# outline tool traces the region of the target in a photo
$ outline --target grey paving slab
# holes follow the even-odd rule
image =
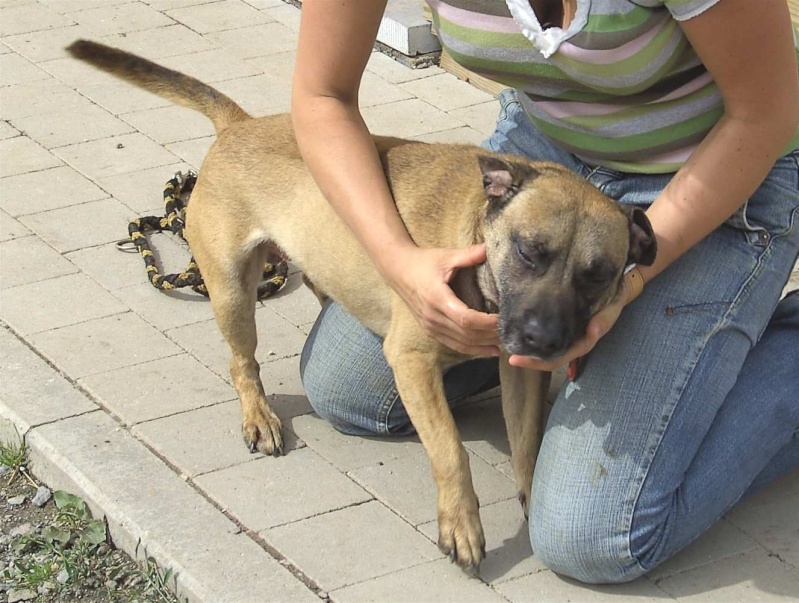
[[[326,421],[315,415],[307,415],[293,419],[291,428],[310,447],[342,471],[353,471],[362,467],[375,465],[406,457],[416,457],[424,449],[416,436],[401,438],[373,438],[349,436],[337,431]],[[429,467],[425,470],[429,473]]]
[[[351,477],[383,503],[410,523],[415,526],[434,520],[437,512],[437,491],[430,468],[429,458],[423,450],[417,450],[413,454],[380,463],[373,463],[347,473]],[[481,505],[487,505],[502,500],[516,497],[516,486],[511,480],[474,455],[470,455],[470,461],[473,484]]]
[[[475,88],[467,83],[448,73],[436,75],[400,84],[401,88],[413,96],[423,100],[444,111],[449,111],[492,101],[492,96]]]
[[[99,178],[96,181],[99,186],[139,215],[146,215],[152,213],[160,216],[164,215],[163,192],[166,184],[178,170],[185,174],[192,166],[184,162],[179,162],[168,165],[164,165],[139,171]]]
[[[735,556],[726,558],[711,564],[702,566],[658,581],[658,586],[681,602],[693,601],[726,603],[735,602],[747,603],[756,602],[796,601],[799,590],[799,574],[794,566],[783,562],[763,551],[752,551]]]
[[[36,237],[23,237],[0,243],[0,290],[78,272],[78,268],[53,249]]]
[[[14,125],[46,148],[50,149],[107,137],[130,133],[134,130],[130,125],[112,115],[104,109],[96,105],[88,105],[77,111],[70,112],[68,116],[56,114],[49,115],[44,118],[37,116],[22,118],[13,121]]]
[[[278,457],[263,457],[253,461],[199,476],[193,481],[214,500],[250,529],[258,531],[296,522],[369,501],[373,497],[308,448],[302,448]]]
[[[104,37],[102,41],[151,60],[157,60],[167,57],[214,49],[216,44],[181,24],[176,24],[147,30],[112,35]]]
[[[169,337],[178,343],[212,370],[227,379],[230,354],[229,349],[214,321],[206,321],[168,330]],[[269,362],[299,354],[305,341],[305,336],[299,329],[267,308],[259,307],[256,311],[256,323],[259,341],[256,358],[262,365]],[[274,393],[267,390],[267,394]]]
[[[301,357],[297,356],[276,360],[261,364],[260,374],[266,391],[268,401],[274,412],[293,429],[293,417],[298,417],[312,412],[312,408],[305,395],[300,376],[299,363]]]
[[[15,120],[27,117],[55,114],[62,115],[83,109],[91,105],[90,101],[62,83],[52,78],[51,79],[0,88],[0,101],[3,107],[3,118],[7,120]]]
[[[444,71],[436,67],[430,67],[423,69],[411,69],[399,63],[383,53],[377,52],[371,54],[366,67],[367,70],[374,73],[387,81],[397,84],[414,80],[426,78],[445,73]]]
[[[21,56],[13,53],[0,55],[0,86],[8,86],[28,83],[47,79],[51,77],[48,73],[39,68],[29,61]]]
[[[196,5],[207,4],[209,0],[145,0],[148,5],[157,10],[161,11],[165,11],[177,8],[181,8]]]
[[[251,453],[243,441],[241,430],[242,417],[238,399],[138,424],[132,431],[172,464],[184,475],[191,477],[250,462],[264,455]],[[288,429],[284,429],[284,451],[290,454],[306,445]]]
[[[25,136],[19,136],[0,141],[0,178],[33,172],[57,166],[62,164],[61,160],[42,147],[36,142]]]
[[[288,112],[290,105],[290,87],[270,75],[263,74],[258,76],[234,79],[219,83],[215,85],[217,89],[232,98],[246,111],[256,117]]]
[[[266,307],[280,315],[293,324],[297,326],[315,321],[322,307],[315,295],[303,284],[300,273],[290,275],[285,287],[276,295],[267,299],[262,302]]]
[[[69,166],[60,166],[29,173],[8,177],[0,181],[3,193],[0,197],[0,207],[12,216],[42,212],[107,198],[108,194]]]
[[[405,91],[400,87],[383,79],[379,76],[371,72],[365,72],[362,77],[361,84],[359,91],[359,103],[361,107],[368,107],[382,104],[386,104],[413,98],[412,95]]]
[[[290,82],[294,69],[296,58],[296,51],[292,49],[290,51],[260,56],[252,58],[246,61],[261,72],[282,82]]]
[[[106,83],[81,86],[77,87],[83,95],[115,115],[151,108],[164,107],[172,104],[168,101],[156,95],[122,82],[118,83],[114,80]]]
[[[12,240],[22,237],[28,236],[32,234],[30,230],[18,221],[5,212],[0,209],[0,242]]]
[[[282,23],[270,22],[256,25],[209,33],[206,38],[211,40],[242,58],[247,59],[260,56],[287,52],[295,50],[297,43],[296,33]],[[241,25],[249,22],[244,21]]]
[[[275,546],[293,563],[303,571],[314,578],[321,588],[328,592],[376,577],[385,575],[442,557],[437,547],[377,501],[367,503],[328,513],[262,532],[266,541]]]
[[[94,179],[98,179],[158,166],[175,164],[178,160],[174,155],[139,132],[62,147],[54,150],[57,155],[84,174]]]
[[[123,424],[131,425],[215,404],[236,398],[234,389],[187,354],[177,355],[90,375],[79,380],[80,384],[105,406],[118,416]]]
[[[210,136],[201,138],[178,142],[165,145],[165,147],[184,162],[191,166],[195,169],[199,169],[211,146],[216,140],[216,136]]]
[[[40,3],[0,8],[0,36],[8,36],[70,25],[74,23],[71,19],[60,14]]]
[[[284,567],[244,534],[238,534],[238,528],[200,495],[104,413],[96,412],[37,428],[29,437],[33,468],[37,475],[53,487],[66,489],[83,497],[98,516],[105,516],[114,542],[133,554],[139,539],[147,543],[146,554],[154,557],[162,568],[172,568],[176,576],[179,593],[193,602],[219,601],[244,602],[268,592],[275,600],[319,601],[316,597]]]
[[[20,135],[19,131],[6,121],[0,121],[0,140],[4,140],[6,139],[15,137]]]
[[[92,31],[78,24],[68,26],[4,37],[3,41],[21,55],[36,63],[64,58],[68,56],[64,48],[77,39],[94,37]]]
[[[737,527],[760,544],[799,570],[799,468],[733,508],[727,516],[728,521]]]
[[[100,245],[127,237],[127,229],[130,218],[134,217],[128,208],[115,199],[103,199],[98,201],[93,201],[74,206],[56,209],[20,217],[22,222],[58,251],[63,252]]]
[[[14,419],[19,431],[24,434],[29,428],[65,418],[97,410],[97,406],[63,377],[7,328],[0,326],[0,381],[3,385],[0,389],[0,416]]]
[[[529,601],[545,601],[549,603],[568,603],[574,601],[585,603],[603,602],[619,600],[635,603],[653,603],[671,600],[670,596],[645,578],[640,578],[632,582],[618,585],[592,585],[582,584],[570,579],[561,577],[550,571],[543,571],[494,585],[494,589],[511,602],[518,603]]]
[[[206,117],[195,111],[175,105],[170,106],[123,114],[119,117],[157,142],[163,144],[214,135],[213,123]]]
[[[283,4],[283,6],[276,6],[271,8],[261,9],[274,20],[283,24],[296,32],[299,32],[300,16],[300,11],[297,7],[287,4]]]
[[[208,299],[188,288],[172,291],[160,291],[156,289],[148,281],[133,286],[115,290],[113,295],[148,322],[160,330],[164,330],[201,322],[213,319],[213,312]],[[182,262],[166,264],[163,274],[183,271],[188,264],[189,254],[186,253]],[[144,265],[142,261],[141,267],[142,275],[144,275]],[[164,250],[163,244],[159,249]]]
[[[499,106],[496,100],[449,111],[448,114],[466,124],[481,133],[487,138],[492,134],[495,128],[496,120],[499,113]]]
[[[242,0],[247,4],[251,6],[260,10],[267,8],[275,8],[279,7],[286,6],[283,0]]]
[[[30,336],[29,341],[41,354],[74,379],[181,353],[181,349],[133,313],[128,312],[36,334]]]
[[[2,317],[17,331],[25,335],[29,335],[124,312],[128,309],[115,298],[83,274],[69,274],[64,276],[17,286],[3,291]]]
[[[507,601],[478,579],[466,576],[461,569],[445,559],[422,564],[333,591],[329,597],[336,603],[362,603],[378,601],[385,603],[398,603],[430,601],[460,603],[498,603]]]
[[[65,254],[67,258],[83,272],[107,290],[111,291],[146,282],[146,275],[143,261],[138,253],[121,253],[114,243],[109,243],[97,246],[81,249]],[[159,250],[164,247],[159,246]]]
[[[128,0],[39,0],[44,4],[56,11],[63,14],[67,14],[72,12],[96,8],[111,5],[122,4],[130,1]]]
[[[463,126],[448,130],[417,136],[414,139],[424,142],[431,143],[458,144],[465,144],[480,145],[487,138],[484,134],[468,126]]]
[[[725,558],[749,551],[758,550],[764,554],[768,553],[755,541],[729,522],[723,519],[713,526],[696,541],[679,553],[647,574],[648,578],[655,581],[715,562]]]
[[[501,402],[500,398],[492,398],[482,402],[471,404],[457,409],[454,413],[462,440],[467,448],[482,459],[492,465],[498,465],[510,460],[510,452],[504,420],[502,413]]]
[[[98,36],[106,36],[114,34],[125,33],[165,26],[175,24],[167,15],[139,2],[107,5],[105,3],[96,8],[90,8],[69,13],[70,17],[79,24],[91,30]]]
[[[464,121],[454,118],[451,114],[441,111],[418,99],[410,99],[393,103],[367,107],[362,110],[362,114],[367,125],[374,134],[403,136],[408,137],[431,133],[437,131],[450,129],[464,125]]]
[[[203,34],[219,31],[240,28],[246,25],[253,25],[272,21],[269,16],[240,0],[221,0],[221,1],[203,5],[166,11],[168,15],[189,27],[193,30]]]

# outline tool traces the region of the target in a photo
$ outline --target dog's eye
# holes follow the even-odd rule
[[[517,240],[515,243],[515,250],[517,255],[524,264],[529,268],[539,273],[544,271],[548,262],[548,254],[546,248],[541,244],[537,243],[526,245]]]

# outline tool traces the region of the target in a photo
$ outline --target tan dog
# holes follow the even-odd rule
[[[269,256],[284,255],[299,267],[316,291],[335,300],[370,329],[384,338],[384,351],[403,402],[429,456],[438,489],[439,548],[465,568],[476,569],[484,555],[485,542],[466,452],[444,395],[442,371],[466,358],[427,337],[406,305],[380,277],[362,248],[320,193],[298,151],[288,114],[254,119],[225,96],[198,81],[135,56],[91,42],[78,41],[68,49],[72,55],[143,88],[201,112],[213,121],[218,137],[204,161],[187,212],[186,235],[206,283],[218,325],[232,350],[231,373],[242,407],[244,440],[251,449],[274,455],[282,451],[281,423],[267,403],[256,360],[255,291],[263,265]],[[549,375],[508,366],[508,353],[550,358],[561,354],[583,333],[589,317],[617,295],[624,267],[631,262],[652,263],[655,249],[651,227],[641,209],[624,210],[563,166],[492,154],[473,146],[424,144],[393,138],[374,138],[400,214],[415,242],[422,247],[460,248],[485,241],[488,261],[475,269],[458,272],[452,287],[472,308],[500,313],[502,403],[517,483],[525,513],[542,429],[542,405]]]

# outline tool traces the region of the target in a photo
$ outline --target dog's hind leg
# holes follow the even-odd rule
[[[502,407],[511,451],[511,461],[518,488],[518,497],[526,517],[528,516],[533,473],[543,433],[543,407],[551,375],[547,372],[529,370],[509,365],[508,361],[509,355],[503,352],[500,358],[500,372]]]
[[[205,281],[218,326],[231,349],[230,372],[241,403],[242,415],[242,432],[245,443],[251,452],[259,451],[269,455],[280,455],[283,451],[281,421],[268,405],[259,373],[259,365],[255,358],[257,339],[255,312],[258,284],[268,253],[266,246],[257,247],[246,252],[240,248],[228,249],[218,237],[207,246],[198,244],[193,249],[198,265]]]
[[[396,384],[405,408],[429,456],[438,491],[438,503],[439,549],[466,570],[474,574],[485,555],[485,539],[479,515],[479,503],[473,487],[468,455],[462,443],[444,392],[439,345],[425,335],[402,301],[394,300],[391,326],[384,342],[384,353],[393,370]]]

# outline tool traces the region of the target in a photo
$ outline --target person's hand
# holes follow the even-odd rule
[[[485,246],[481,244],[462,249],[436,249],[407,247],[399,254],[391,254],[391,259],[384,269],[389,284],[403,298],[428,336],[459,352],[471,355],[498,356],[498,315],[488,314],[471,309],[456,296],[448,284],[459,269],[477,265],[485,262]]]
[[[591,318],[587,326],[585,334],[580,338],[561,356],[553,360],[545,361],[537,358],[515,355],[510,356],[509,363],[513,366],[524,368],[551,372],[589,353],[603,336],[608,333],[618,319],[624,306],[629,302],[630,290],[625,281],[615,299]]]

